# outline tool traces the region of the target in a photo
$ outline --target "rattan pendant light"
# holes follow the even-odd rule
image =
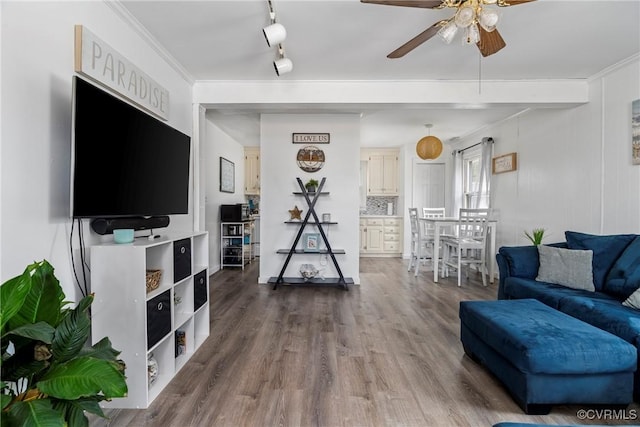
[[[425,124],[425,126],[429,131],[429,135],[424,137],[419,140],[416,146],[416,152],[419,157],[424,160],[432,160],[438,158],[442,152],[443,148],[442,142],[439,138],[430,135],[430,128],[434,126],[431,124]]]

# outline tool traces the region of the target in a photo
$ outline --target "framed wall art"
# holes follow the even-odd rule
[[[234,163],[220,156],[220,192],[233,193],[235,192],[235,167]]]
[[[515,153],[511,153],[495,157],[492,160],[492,173],[495,174],[506,172],[515,171],[517,168],[517,153],[513,152]]]
[[[320,233],[305,233],[303,236],[303,252],[319,252],[320,238]]]
[[[292,133],[292,143],[297,144],[330,144],[330,133]]]

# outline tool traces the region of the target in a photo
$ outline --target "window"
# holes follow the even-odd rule
[[[464,208],[487,208],[489,204],[489,188],[485,192],[481,188],[481,182],[482,152],[479,146],[477,149],[468,150],[463,153],[462,162],[462,171],[463,197],[462,204]]]

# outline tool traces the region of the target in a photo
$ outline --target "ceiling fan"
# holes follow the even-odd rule
[[[505,42],[495,27],[500,17],[498,10],[491,6],[506,7],[530,2],[536,0],[359,0],[363,3],[435,9],[451,8],[456,9],[455,13],[451,18],[437,22],[415,37],[389,54],[388,58],[400,58],[430,39],[437,34],[448,44],[452,41],[459,29],[465,31],[464,42],[468,44],[476,44],[484,57],[490,56],[506,46]]]

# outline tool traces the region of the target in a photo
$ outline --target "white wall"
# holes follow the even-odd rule
[[[601,143],[603,176],[602,199],[602,231],[608,233],[640,232],[640,166],[631,164],[631,102],[640,98],[640,58],[592,82],[589,89],[594,93],[602,93],[601,98],[594,101],[601,101],[602,118]]]
[[[237,142],[219,128],[215,123],[212,113],[207,113],[205,122],[205,138],[202,144],[202,151],[205,182],[201,184],[205,193],[205,228],[209,233],[209,258],[210,273],[220,270],[220,204],[245,203],[244,190],[244,147]],[[235,169],[235,193],[220,192],[220,156],[234,163]]]
[[[296,206],[303,211],[302,219],[309,209],[303,197],[293,195],[293,191],[300,191],[295,177],[301,177],[303,184],[311,178],[321,181],[322,177],[327,177],[323,191],[329,191],[329,195],[320,197],[315,206],[317,214],[331,213],[332,221],[337,221],[338,225],[331,225],[327,233],[332,248],[345,249],[346,255],[335,255],[344,277],[353,277],[355,283],[359,283],[359,211],[358,189],[360,160],[360,131],[359,116],[354,114],[299,114],[262,114],[261,119],[261,199],[260,203],[261,231],[260,283],[266,283],[269,277],[278,276],[287,255],[277,255],[276,250],[290,248],[298,230],[298,226],[283,223],[290,218],[288,211]],[[292,144],[291,133],[330,133],[330,143],[317,145],[325,152],[326,162],[322,169],[314,173],[303,172],[296,164],[296,153],[305,144]],[[300,277],[299,268],[302,263],[312,263],[320,268],[326,263],[325,277],[337,277],[332,261],[317,254],[293,255],[284,276]],[[316,232],[312,226],[308,226],[304,232]]]
[[[493,175],[491,184],[492,202],[499,214],[498,246],[529,244],[522,232],[539,227],[546,228],[544,243],[564,241],[564,231],[570,230],[599,234],[622,233],[640,233],[640,167],[631,165],[631,101],[640,98],[640,61],[636,58],[593,79],[590,83],[590,103],[570,109],[531,110],[463,139],[456,148],[461,148],[480,141],[483,136],[491,136],[495,139],[494,156],[515,152],[518,156],[518,171]]]
[[[21,273],[27,264],[44,259],[51,262],[69,300],[78,301],[80,294],[74,282],[69,244],[72,223],[69,216],[71,132],[71,107],[74,42],[74,25],[81,24],[119,52],[170,92],[170,125],[187,134],[192,134],[191,85],[164,60],[104,2],[15,2],[1,1],[2,104],[1,151],[0,276],[3,281]],[[172,216],[171,230],[191,230],[193,222],[191,215]],[[86,248],[99,240],[100,236],[88,231],[88,221],[84,223]],[[80,268],[77,237],[75,235],[73,245],[76,264]]]

